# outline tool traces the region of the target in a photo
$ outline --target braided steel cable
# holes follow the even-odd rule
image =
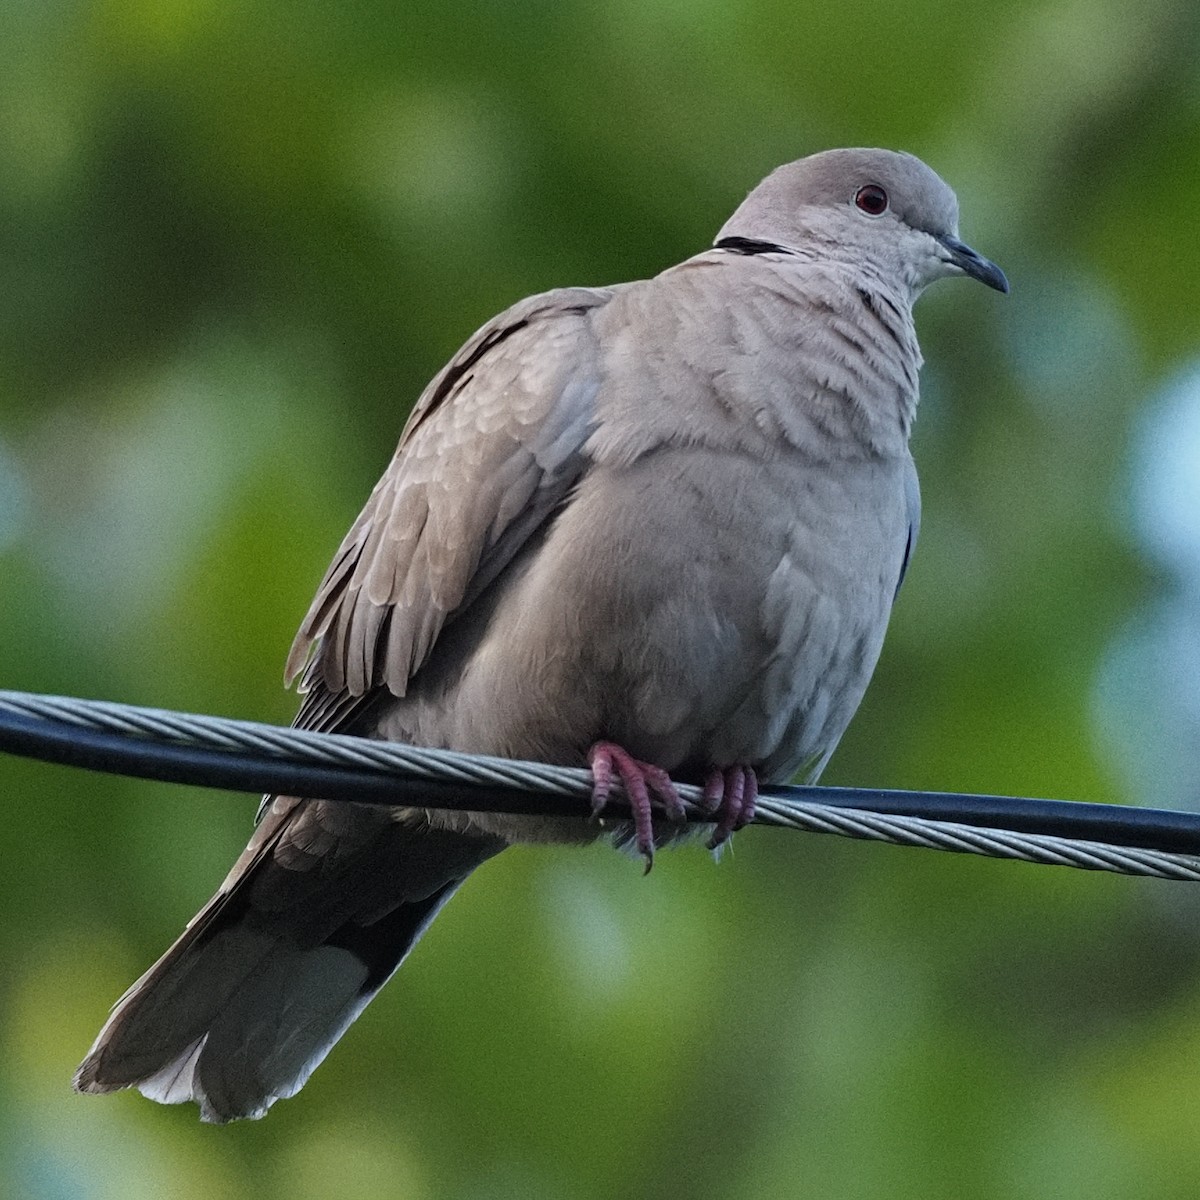
[[[113,773],[250,792],[273,792],[343,801],[588,817],[590,813],[591,774],[584,769],[466,754],[224,718],[66,697],[0,690],[0,751]],[[756,824],[976,855],[1179,880],[1200,881],[1200,814],[1015,797],[829,787],[768,787],[759,796]],[[690,821],[710,820],[700,803],[700,788],[678,786]],[[618,817],[629,813],[616,793],[611,811]]]

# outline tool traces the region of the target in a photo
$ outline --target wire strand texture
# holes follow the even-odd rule
[[[420,807],[590,816],[591,774],[585,769],[503,759],[123,704],[0,690],[0,750],[89,769],[209,787]],[[776,787],[761,790],[755,824],[967,854],[1184,881],[1200,882],[1200,814],[1009,797],[817,787]],[[678,786],[690,820],[706,821],[698,787]],[[1041,831],[1058,828],[1087,831],[1089,837]]]

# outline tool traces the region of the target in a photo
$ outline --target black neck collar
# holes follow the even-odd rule
[[[760,255],[772,253],[787,254],[793,253],[788,248],[781,245],[762,240],[735,236],[722,238],[715,243],[715,248],[746,256]]]

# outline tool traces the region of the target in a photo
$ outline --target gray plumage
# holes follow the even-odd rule
[[[836,150],[780,167],[731,216],[713,248],[651,279],[610,288],[557,290],[519,302],[475,334],[419,397],[390,465],[334,559],[292,648],[287,675],[304,674],[299,726],[578,765],[596,742],[610,742],[684,780],[702,782],[714,768],[745,767],[767,782],[819,774],[859,704],[880,651],[888,618],[919,524],[919,494],[908,446],[921,362],[910,307],[928,282],[963,273],[1006,291],[1002,273],[959,241],[954,193],[917,158],[879,150]],[[133,1085],[159,1101],[197,1100],[206,1121],[261,1116],[275,1099],[295,1092],[473,868],[515,840],[592,840],[600,829],[588,821],[377,808],[275,798],[224,886],[168,952],[120,1001],[76,1077],[79,1089],[97,1093]]]

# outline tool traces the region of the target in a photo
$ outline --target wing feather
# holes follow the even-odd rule
[[[589,317],[612,297],[611,290],[565,289],[526,299],[479,330],[425,389],[405,426],[394,458],[335,556],[293,643],[286,670],[289,682],[307,665],[300,688],[308,693],[296,722],[307,729],[340,727],[362,706],[359,702],[381,687],[400,697],[430,653],[443,627],[479,595],[566,497],[584,467],[583,446],[591,431],[600,367]]]

